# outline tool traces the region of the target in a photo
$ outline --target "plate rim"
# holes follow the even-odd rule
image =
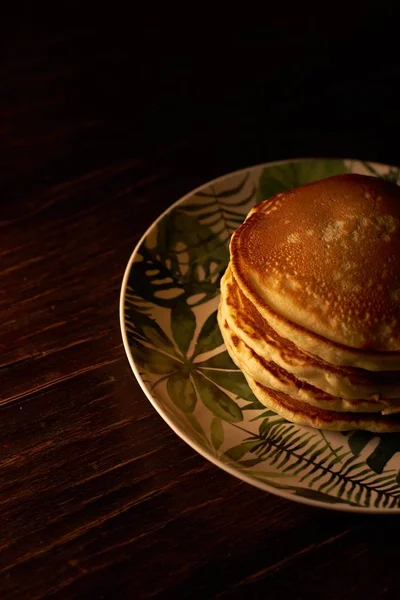
[[[147,237],[158,224],[162,220],[179,205],[184,203],[187,199],[205,187],[220,182],[237,174],[271,166],[310,160],[326,161],[335,160],[364,162],[360,158],[310,157],[297,157],[268,162],[265,162],[231,171],[223,175],[207,181],[193,189],[174,202],[155,219],[147,228],[136,244],[131,254],[125,269],[121,286],[119,302],[119,317],[120,329],[124,348],[128,361],[137,381],[145,395],[155,410],[172,430],[177,435],[196,452],[214,465],[238,479],[265,492],[299,504],[332,511],[346,512],[375,515],[400,514],[400,508],[381,508],[354,506],[339,503],[331,504],[309,498],[298,496],[287,491],[276,488],[245,473],[225,463],[199,444],[183,431],[180,425],[174,422],[154,397],[148,389],[140,374],[130,349],[125,322],[125,303],[127,287],[131,268],[140,248]],[[395,167],[388,163],[364,160],[373,166],[390,167]]]

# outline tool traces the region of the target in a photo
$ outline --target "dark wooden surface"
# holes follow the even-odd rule
[[[300,29],[294,18],[288,30],[255,28],[229,31],[216,26],[183,32],[154,27],[145,31],[123,18],[93,23],[92,18],[38,23],[16,18],[11,21],[1,62],[2,102],[0,129],[0,593],[1,599],[80,598],[396,598],[400,595],[399,567],[399,520],[318,511],[256,490],[209,464],[178,438],[154,411],[135,380],[124,353],[119,329],[118,304],[123,271],[136,242],[150,223],[177,198],[216,175],[259,162],[297,156],[347,156],[398,163],[400,123],[395,85],[399,74],[396,43],[387,32],[391,20],[376,15],[360,23],[355,10],[346,21],[328,19],[316,32],[307,18]]]

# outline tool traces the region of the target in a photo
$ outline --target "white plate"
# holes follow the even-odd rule
[[[144,235],[132,254],[123,279],[120,303],[121,328],[125,349],[134,373],[147,397],[169,426],[195,450],[218,466],[243,480],[264,490],[292,500],[320,507],[357,512],[400,513],[400,434],[373,435],[363,432],[326,432],[291,424],[259,404],[225,350],[216,320],[220,280],[229,259],[228,246],[230,236],[255,203],[283,190],[339,173],[352,172],[381,176],[397,182],[400,178],[399,168],[351,160],[301,159],[262,165],[232,173],[204,185],[185,196],[159,217]]]

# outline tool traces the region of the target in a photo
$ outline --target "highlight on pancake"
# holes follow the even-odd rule
[[[228,352],[260,402],[289,421],[322,429],[342,431],[358,429],[382,433],[400,431],[400,188],[393,183],[371,176],[345,174],[325,179],[277,194],[252,208],[243,224],[233,233],[230,243],[230,262],[221,282],[221,296],[218,313],[218,322]]]

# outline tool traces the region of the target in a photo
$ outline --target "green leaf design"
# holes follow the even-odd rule
[[[225,208],[224,210],[226,214],[230,214],[235,216],[238,215],[242,215],[246,216],[248,211],[247,210],[244,212],[235,210],[231,207],[237,208],[247,206],[250,201],[255,197],[256,189],[254,185],[253,185],[250,193],[243,198],[238,200],[226,202],[220,201],[225,207],[229,206],[231,208]]]
[[[255,397],[247,383],[247,382],[242,372],[238,371],[231,372],[222,370],[205,369],[201,371],[206,377],[214,382],[219,386],[233,393],[238,397],[248,401],[253,402]]]
[[[214,417],[211,423],[211,428],[210,426],[211,434],[211,438],[212,444],[215,450],[218,450],[224,440],[224,431],[221,419],[217,417]]]
[[[130,332],[135,339],[139,341],[146,341],[158,348],[174,356],[178,356],[172,343],[155,320],[146,314],[136,310],[134,306],[127,304],[126,307],[126,325],[128,332]]]
[[[263,459],[261,458],[255,458],[253,459],[248,459],[239,461],[242,466],[246,468],[251,468],[263,462]]]
[[[357,504],[337,496],[326,494],[322,492],[309,488],[293,487],[292,490],[296,496],[310,499],[316,501],[322,502],[330,504],[349,504],[353,506],[357,506]]]
[[[259,411],[264,409],[266,407],[254,396],[250,403],[245,405],[247,406],[242,407],[242,410],[248,411],[251,410],[255,410]]]
[[[179,371],[174,373],[168,378],[167,387],[168,394],[175,405],[181,410],[186,413],[192,413],[195,409],[197,398],[195,389],[191,380],[184,372]]]
[[[362,162],[363,165],[371,175],[390,181],[394,183],[398,183],[400,175],[400,167],[391,167],[384,173],[378,172],[374,166],[370,163],[363,161]]]
[[[206,449],[209,447],[208,440],[205,434],[203,429],[198,420],[193,413],[187,413],[176,411],[171,411],[167,408],[166,412],[170,412],[169,413],[170,418],[184,430],[188,430],[188,422],[189,424],[190,434],[193,440],[194,440],[202,447]]]
[[[183,355],[186,356],[190,343],[194,335],[196,324],[196,319],[193,310],[188,305],[184,299],[178,300],[171,310],[171,327],[174,338]]]
[[[252,452],[258,444],[258,440],[253,440],[249,441],[246,441],[235,446],[231,448],[224,453],[229,459],[236,461],[240,461],[248,452]]]
[[[193,428],[201,437],[201,439],[203,443],[207,441],[207,438],[205,433],[200,423],[196,417],[193,413],[191,413],[186,415],[186,417],[189,422]]]
[[[251,435],[247,440],[258,443],[253,450],[262,459],[282,473],[297,478],[298,482],[306,484],[303,490],[311,489],[310,497],[317,497],[321,493],[340,499],[344,499],[347,503],[366,506],[371,506],[373,495],[375,507],[400,507],[400,491],[394,472],[377,475],[361,460],[350,451],[344,451],[342,446],[333,453],[330,445],[320,431],[310,431],[287,422],[283,418],[265,418],[260,425],[258,435]],[[304,490],[303,495],[309,494]]]
[[[239,370],[230,357],[227,351],[222,351],[216,355],[204,361],[198,362],[194,362],[195,368],[204,368],[225,369],[235,371]]]
[[[279,489],[286,490],[292,492],[296,496],[306,498],[324,503],[333,504],[344,504],[348,505],[357,506],[354,502],[349,502],[345,499],[334,496],[308,488],[304,488],[297,486],[287,485],[278,483],[275,481],[270,484]]]
[[[201,298],[193,306],[205,302],[219,294],[219,281],[228,263],[229,257],[228,245],[230,233],[214,231],[208,226],[199,222],[198,217],[186,213],[178,207],[161,220],[152,235],[141,247],[131,268],[129,279],[129,285],[135,295],[154,305],[173,309],[178,299],[185,301],[189,298],[201,294]]]
[[[181,210],[188,213],[192,213],[206,209],[215,211],[215,203],[213,199],[207,201],[197,202],[193,202],[193,199],[190,199],[181,206],[180,209]],[[202,195],[200,191],[194,198],[198,195]],[[205,213],[202,213],[203,218]],[[210,196],[213,198],[213,195]]]
[[[150,303],[154,305],[170,308],[175,304],[177,298],[186,292],[178,277],[173,276],[165,260],[162,260],[155,250],[150,251],[144,243],[141,247],[136,260],[132,265],[129,277],[129,285],[138,296]]]
[[[375,436],[375,434],[363,431],[356,431],[348,433],[343,433],[342,435],[348,438],[348,443],[350,448],[354,455],[359,455],[368,444]]]
[[[378,441],[377,446],[372,450],[367,459],[366,464],[376,473],[382,473],[387,464],[396,453],[400,452],[400,434],[383,434],[379,436],[368,432],[360,431],[356,431],[349,434],[344,434],[348,439],[349,446],[354,455],[358,456],[374,438]]]
[[[217,310],[209,315],[202,327],[197,340],[193,355],[193,359],[198,355],[218,347],[224,343],[222,337],[217,320]]]
[[[242,412],[239,406],[223,391],[203,376],[193,372],[193,378],[199,397],[208,410],[213,414],[225,421],[233,423],[243,420]]]
[[[392,167],[388,172],[388,173],[382,176],[381,177],[385,179],[394,183],[399,184],[400,178],[400,168],[396,167]]]
[[[243,189],[249,177],[249,173],[246,173],[243,179],[236,185],[228,189],[224,189],[224,190],[220,192],[216,192],[213,185],[210,186],[211,190],[208,189],[197,192],[197,196],[201,197],[210,198],[210,197],[214,199],[216,198],[220,199],[227,198],[238,195]]]
[[[130,348],[134,359],[137,364],[146,371],[155,374],[168,374],[180,368],[180,363],[173,358],[155,349],[147,347],[143,345],[135,345],[131,344]]]
[[[285,190],[293,188],[314,181],[347,172],[347,168],[342,160],[326,159],[328,160],[305,160],[269,166],[264,169],[260,177],[256,196],[258,202],[271,197]]]
[[[219,287],[215,280],[216,275],[224,271],[229,259],[228,245],[229,237],[227,233],[219,235],[204,224],[200,223],[196,216],[187,214],[181,208],[177,208],[164,218],[160,224],[157,237],[157,251],[163,261],[170,263],[171,276],[178,281],[185,291],[186,297],[192,294],[206,291],[204,283],[213,284],[213,294],[209,295],[208,299],[219,293]]]
[[[253,183],[250,190],[246,189],[246,184],[250,178],[248,172],[241,181],[236,185],[227,189],[218,190],[218,184],[213,184],[196,194],[197,202],[187,202],[180,209],[187,213],[196,213],[197,218],[200,223],[204,223],[218,231],[220,236],[223,232],[229,237],[234,230],[242,223],[249,209],[250,204],[255,197],[256,189]],[[223,181],[221,185],[226,185]],[[210,221],[209,219],[215,217]]]

